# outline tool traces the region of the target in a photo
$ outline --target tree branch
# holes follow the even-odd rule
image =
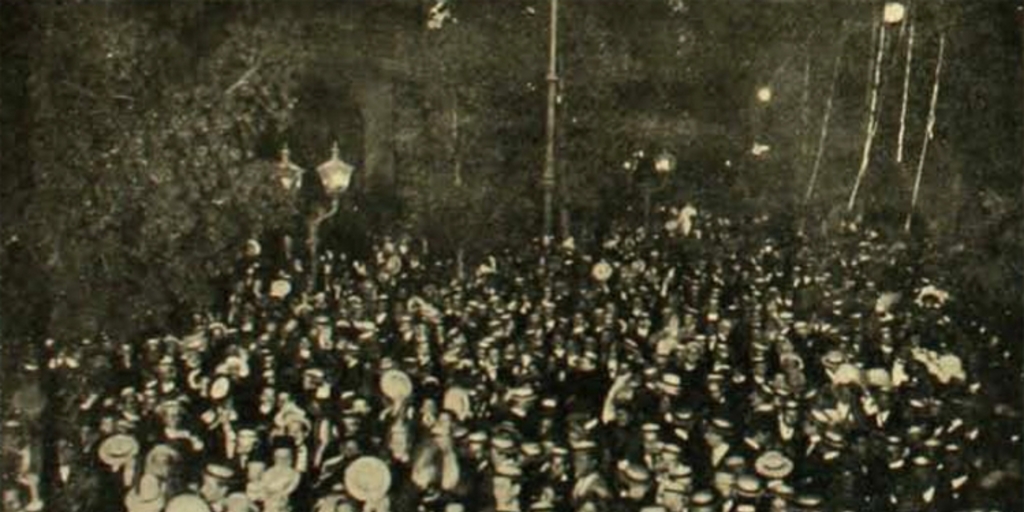
[[[228,95],[232,94],[235,90],[243,85],[258,71],[261,66],[261,64],[258,59],[255,64],[243,73],[239,79],[225,90],[224,94]]]

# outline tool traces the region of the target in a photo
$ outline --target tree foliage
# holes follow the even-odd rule
[[[44,260],[58,298],[52,320],[55,336],[106,330],[119,334],[163,324],[175,309],[203,307],[216,298],[214,283],[229,270],[237,249],[244,240],[285,221],[293,208],[267,167],[254,158],[255,143],[264,133],[287,126],[294,99],[291,95],[296,73],[287,54],[291,33],[286,22],[249,28],[240,20],[227,26],[221,44],[196,53],[187,42],[196,35],[182,30],[190,19],[168,20],[160,10],[43,6],[51,27],[39,48],[37,74],[32,77],[37,105],[37,131],[33,146],[36,187],[23,224],[14,226]]]

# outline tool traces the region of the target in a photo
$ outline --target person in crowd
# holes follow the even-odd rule
[[[382,239],[370,258],[325,254],[318,288],[306,293],[303,268],[272,269],[249,244],[223,316],[203,312],[184,336],[153,336],[141,343],[91,343],[53,350],[85,362],[74,369],[90,386],[70,391],[76,413],[65,464],[96,459],[94,475],[69,466],[70,484],[60,490],[73,510],[146,512],[465,511],[612,511],[957,510],[975,505],[992,479],[1020,477],[987,465],[980,440],[1019,446],[1020,437],[987,430],[980,402],[989,388],[979,369],[990,363],[963,340],[993,338],[945,288],[941,275],[922,275],[909,252],[875,233],[847,230],[819,247],[799,238],[786,242],[765,218],[736,222],[693,210],[684,233],[618,229],[592,247],[533,245],[489,256],[471,275],[453,279],[454,267],[404,240]],[[31,510],[24,485],[4,487],[5,510]]]

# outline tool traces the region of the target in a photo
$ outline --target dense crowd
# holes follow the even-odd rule
[[[1019,437],[1011,423],[998,420],[985,378],[1009,363],[1000,337],[956,307],[959,298],[923,253],[873,232],[849,228],[825,242],[778,229],[766,217],[731,221],[687,208],[657,232],[618,230],[585,250],[571,240],[546,248],[537,243],[488,257],[466,276],[457,277],[452,261],[434,258],[407,238],[382,239],[366,262],[326,252],[311,291],[301,260],[274,269],[256,241],[248,245],[223,316],[196,315],[193,332],[138,341],[99,339],[47,344],[66,399],[56,484],[53,498],[44,503],[22,486],[5,488],[5,510],[63,510],[88,512],[525,511],[948,511],[993,509],[1008,450],[1019,451]]]

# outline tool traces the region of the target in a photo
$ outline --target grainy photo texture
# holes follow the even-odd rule
[[[4,512],[1010,512],[1024,510],[1021,328],[1024,317],[1024,9],[1018,0],[811,0],[4,0],[0,2],[0,414],[0,487]]]

